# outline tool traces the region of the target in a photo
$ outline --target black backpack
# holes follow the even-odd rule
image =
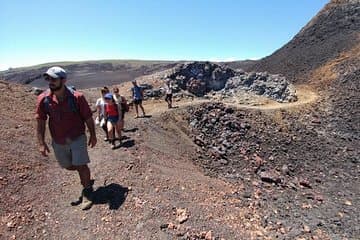
[[[125,112],[129,112],[129,106],[125,97],[121,96],[121,107],[124,111]]]
[[[66,86],[66,89],[70,91],[71,94],[68,95],[67,100],[69,107],[70,108],[72,112],[76,113],[80,113],[79,108],[74,95],[75,90]],[[51,96],[47,95],[44,100],[43,102],[45,109],[45,111],[48,115],[50,111],[50,101],[52,101]],[[49,90],[48,90],[46,91],[51,91]]]

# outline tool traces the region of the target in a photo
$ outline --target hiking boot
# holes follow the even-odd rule
[[[80,196],[77,200],[73,201],[70,203],[72,207],[73,206],[77,206],[81,204],[82,202],[82,196]]]
[[[80,206],[82,210],[87,210],[91,208],[93,204],[92,200],[93,194],[93,188],[91,185],[90,187],[84,188],[82,191],[82,202]]]
[[[81,193],[78,199],[71,202],[71,206],[77,206],[81,204],[83,200],[83,193]],[[94,184],[95,180],[93,179],[92,180],[91,178],[90,183],[91,188]]]
[[[116,146],[114,142],[112,145],[111,143],[111,149],[114,149],[112,150],[116,149]]]

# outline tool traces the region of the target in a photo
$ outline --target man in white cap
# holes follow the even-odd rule
[[[83,187],[81,198],[82,202],[81,209],[86,210],[92,206],[92,196],[93,190],[89,167],[86,165],[90,162],[88,154],[87,145],[94,147],[97,141],[94,122],[92,116],[92,112],[83,94],[77,91],[72,90],[65,85],[67,78],[66,71],[60,67],[51,67],[43,75],[49,86],[49,89],[38,96],[36,109],[37,129],[37,137],[40,151],[42,155],[47,156],[49,149],[45,141],[45,131],[47,118],[49,121],[49,128],[52,139],[52,145],[55,156],[62,168],[73,171],[77,171],[80,177],[81,183]],[[88,128],[90,133],[88,143],[85,132],[85,123]]]

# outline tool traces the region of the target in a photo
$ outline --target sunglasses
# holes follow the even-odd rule
[[[60,79],[61,78],[55,78],[48,76],[46,76],[44,77],[45,81],[52,82],[54,82]]]

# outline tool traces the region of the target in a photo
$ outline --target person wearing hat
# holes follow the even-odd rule
[[[40,152],[43,156],[47,156],[50,151],[45,139],[46,120],[48,120],[49,129],[52,139],[52,145],[56,159],[61,167],[71,171],[77,171],[83,188],[80,199],[81,207],[84,211],[88,209],[92,206],[93,187],[93,180],[91,180],[90,170],[87,164],[90,162],[87,147],[88,144],[91,148],[95,146],[97,142],[95,131],[95,125],[92,116],[92,112],[87,101],[82,93],[69,88],[65,85],[67,78],[66,70],[60,67],[50,67],[43,75],[44,79],[48,82],[49,89],[38,96],[37,101],[35,117],[37,121],[37,138]],[[87,142],[87,137],[85,133],[85,124],[89,130],[90,134]]]
[[[109,141],[111,144],[111,148],[114,149],[116,148],[115,141],[115,134],[113,130],[115,128],[116,131],[118,135],[118,137],[121,143],[121,137],[122,123],[121,104],[117,104],[112,93],[108,93],[104,95],[105,103],[106,101],[105,108],[105,116],[107,120],[107,125]]]

